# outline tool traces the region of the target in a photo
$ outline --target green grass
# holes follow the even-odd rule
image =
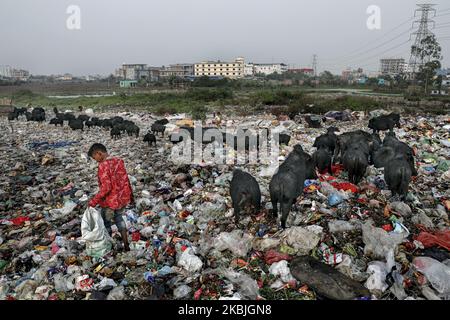
[[[13,99],[13,104],[19,107],[28,105],[35,106],[51,107],[55,106],[66,109],[75,109],[79,106],[97,109],[105,111],[114,108],[124,108],[152,112],[158,114],[189,113],[196,119],[204,119],[208,110],[218,110],[225,111],[224,106],[237,106],[229,109],[243,116],[268,111],[275,115],[285,114],[290,115],[301,113],[308,113],[323,114],[331,110],[370,111],[387,107],[375,97],[360,95],[353,95],[349,94],[337,97],[323,95],[319,92],[301,89],[297,87],[283,88],[271,87],[259,88],[239,87],[233,82],[227,86],[209,87],[193,87],[184,91],[155,92],[157,93],[141,92],[129,93],[121,92],[113,96],[95,97],[61,98],[50,97],[27,90],[20,90],[11,95],[7,96]],[[435,113],[444,113],[449,111],[441,106],[420,108],[415,111]],[[443,103],[450,101],[449,97],[440,97],[439,100]],[[236,85],[236,88],[231,88],[231,85]]]

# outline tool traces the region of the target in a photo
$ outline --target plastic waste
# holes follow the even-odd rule
[[[15,291],[18,299],[25,300],[32,300],[34,297],[34,293],[38,285],[36,281],[27,279],[21,282],[20,284],[16,286]]]
[[[340,195],[342,194],[336,193],[332,193],[328,198],[328,202],[330,206],[335,206],[343,202],[344,200],[344,198]]]
[[[162,277],[167,275],[173,273],[173,272],[172,268],[168,266],[166,266],[162,267],[162,268],[158,270],[157,274]]]
[[[102,279],[98,285],[96,285],[96,288],[101,291],[114,288],[114,287],[118,287],[117,286],[116,282],[113,279],[107,278],[106,277]]]
[[[440,293],[446,295],[450,294],[450,268],[444,264],[432,258],[428,257],[415,257],[412,262],[414,266],[419,272],[423,273],[430,282],[434,289],[436,289]]]
[[[87,275],[82,275],[76,278],[76,284],[75,289],[77,290],[84,291],[88,291],[92,290],[94,283],[93,279],[91,279],[89,275],[85,274]]]
[[[390,206],[393,211],[402,216],[411,216],[412,212],[410,206],[403,202],[397,202],[399,201],[390,203]]]
[[[124,288],[123,286],[117,286],[110,291],[107,297],[107,300],[123,300],[126,298]]]
[[[191,287],[190,287],[187,285],[182,285],[174,289],[173,294],[175,299],[187,299],[192,291]]]
[[[311,250],[317,246],[320,240],[320,236],[317,234],[302,227],[292,227],[287,229],[280,235],[281,243],[288,246],[292,248],[297,255],[307,255]]]
[[[269,273],[275,276],[280,276],[281,280],[285,283],[292,282],[292,281],[296,282],[295,278],[292,275],[288,266],[288,262],[286,260],[282,260],[272,264],[269,269]]]
[[[192,248],[188,248],[181,254],[177,265],[182,267],[186,270],[192,273],[193,273],[197,272],[201,270],[203,266],[203,263],[200,258],[197,257],[193,252]]]
[[[434,224],[431,218],[426,215],[423,211],[419,211],[418,213],[414,214],[412,218],[411,219],[412,222],[417,225],[422,225],[427,228],[429,229],[433,229],[434,228]]]
[[[53,209],[49,211],[49,212],[53,219],[56,219],[61,218],[69,214],[76,208],[77,204],[74,202],[69,200],[64,203],[64,207],[60,209]]]
[[[342,256],[342,262],[338,264],[335,268],[342,273],[347,276],[359,282],[366,281],[369,275],[364,271],[365,269],[365,265],[363,262],[362,264],[357,261],[351,256],[344,254]]]
[[[82,236],[81,239],[86,242],[86,253],[90,256],[98,258],[102,257],[110,251],[112,247],[112,240],[107,231],[104,225],[103,220],[99,212],[94,208],[88,207],[84,213],[81,224],[81,232]]]
[[[342,253],[335,253],[333,248],[330,248],[327,244],[323,243],[321,243],[318,249],[318,253],[322,256],[322,261],[330,265],[334,265],[338,264],[342,262],[343,257]]]
[[[385,281],[388,272],[386,269],[386,263],[379,261],[371,261],[367,269],[367,273],[370,275],[365,284],[366,287],[372,292],[379,295],[388,289],[388,285]]]
[[[351,222],[343,220],[333,220],[328,222],[328,226],[329,230],[331,233],[335,233],[346,232],[355,230],[362,227],[361,226],[360,224],[353,221]]]
[[[362,235],[363,241],[365,245],[364,250],[365,255],[369,255],[376,259],[377,258],[383,258],[388,255],[389,250],[393,250],[395,252],[399,244],[403,242],[408,235],[408,233],[404,232],[399,233],[393,232],[389,233],[382,229],[373,226],[373,221],[370,220],[363,224],[362,229]]]
[[[228,280],[238,287],[239,294],[243,297],[251,300],[255,300],[259,294],[259,288],[257,282],[245,273],[240,273],[233,270],[227,270],[222,273]]]
[[[443,300],[428,286],[423,286],[421,289],[421,291],[424,297],[425,297],[429,300]]]
[[[277,247],[280,243],[280,239],[276,238],[262,238],[264,239],[255,238],[252,245],[253,249],[257,251],[266,251],[269,249]]]
[[[236,256],[241,257],[245,257],[252,246],[252,237],[241,230],[234,230],[231,232],[223,232],[218,235],[214,240],[214,246],[216,250],[220,251],[229,250]]]

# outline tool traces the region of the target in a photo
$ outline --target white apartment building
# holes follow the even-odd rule
[[[206,61],[194,64],[194,75],[197,76],[221,77],[233,79],[240,78],[244,77],[244,68],[245,70],[244,58],[236,58],[234,62],[212,61]]]
[[[400,74],[407,73],[409,69],[408,67],[408,63],[405,62],[405,59],[401,58],[389,58],[387,59],[381,59],[380,62],[380,71],[382,75],[389,75],[394,76]]]
[[[281,74],[288,71],[288,67],[286,64],[280,63],[266,63],[264,64],[254,64],[254,74],[261,74],[268,75],[276,73]]]

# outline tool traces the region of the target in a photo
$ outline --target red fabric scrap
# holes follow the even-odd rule
[[[268,264],[272,264],[276,262],[278,262],[282,260],[290,260],[292,259],[290,255],[281,253],[274,250],[270,250],[266,252],[264,259],[267,265]]]
[[[419,241],[423,244],[425,248],[436,246],[436,245],[444,248],[450,251],[450,230],[445,230],[447,231],[438,231],[433,234],[428,232],[422,232],[417,236],[415,240]]]
[[[347,182],[337,183],[338,182],[335,182],[331,183],[331,185],[338,190],[343,190],[345,191],[349,190],[354,193],[358,193],[359,191],[358,187],[355,185],[351,183]]]
[[[28,217],[18,217],[10,220],[9,221],[14,224],[13,225],[17,226],[21,225],[26,221],[30,221],[30,218]]]

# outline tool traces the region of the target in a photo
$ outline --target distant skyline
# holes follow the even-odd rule
[[[311,67],[313,54],[318,54],[318,72],[328,70],[338,75],[347,67],[354,69],[360,67],[369,72],[379,71],[379,58],[400,57],[409,62],[411,44],[414,38],[409,42],[416,1],[406,0],[317,0],[313,1],[297,0],[132,0],[125,1],[112,0],[0,0],[0,64],[28,70],[33,74],[59,74],[70,73],[76,76],[100,74],[109,75],[123,63],[143,63],[153,66],[159,66],[177,63],[193,63],[208,60],[218,60],[229,61],[241,56],[248,62],[263,63],[280,62],[296,68]],[[450,2],[446,0],[419,1],[419,3],[435,3],[437,12],[435,33],[442,47],[443,67],[450,67]],[[370,5],[377,5],[381,10],[381,30],[369,30],[365,23],[370,16],[365,12]],[[81,11],[81,30],[69,30],[65,24],[70,15],[65,12],[70,5],[77,5]]]

